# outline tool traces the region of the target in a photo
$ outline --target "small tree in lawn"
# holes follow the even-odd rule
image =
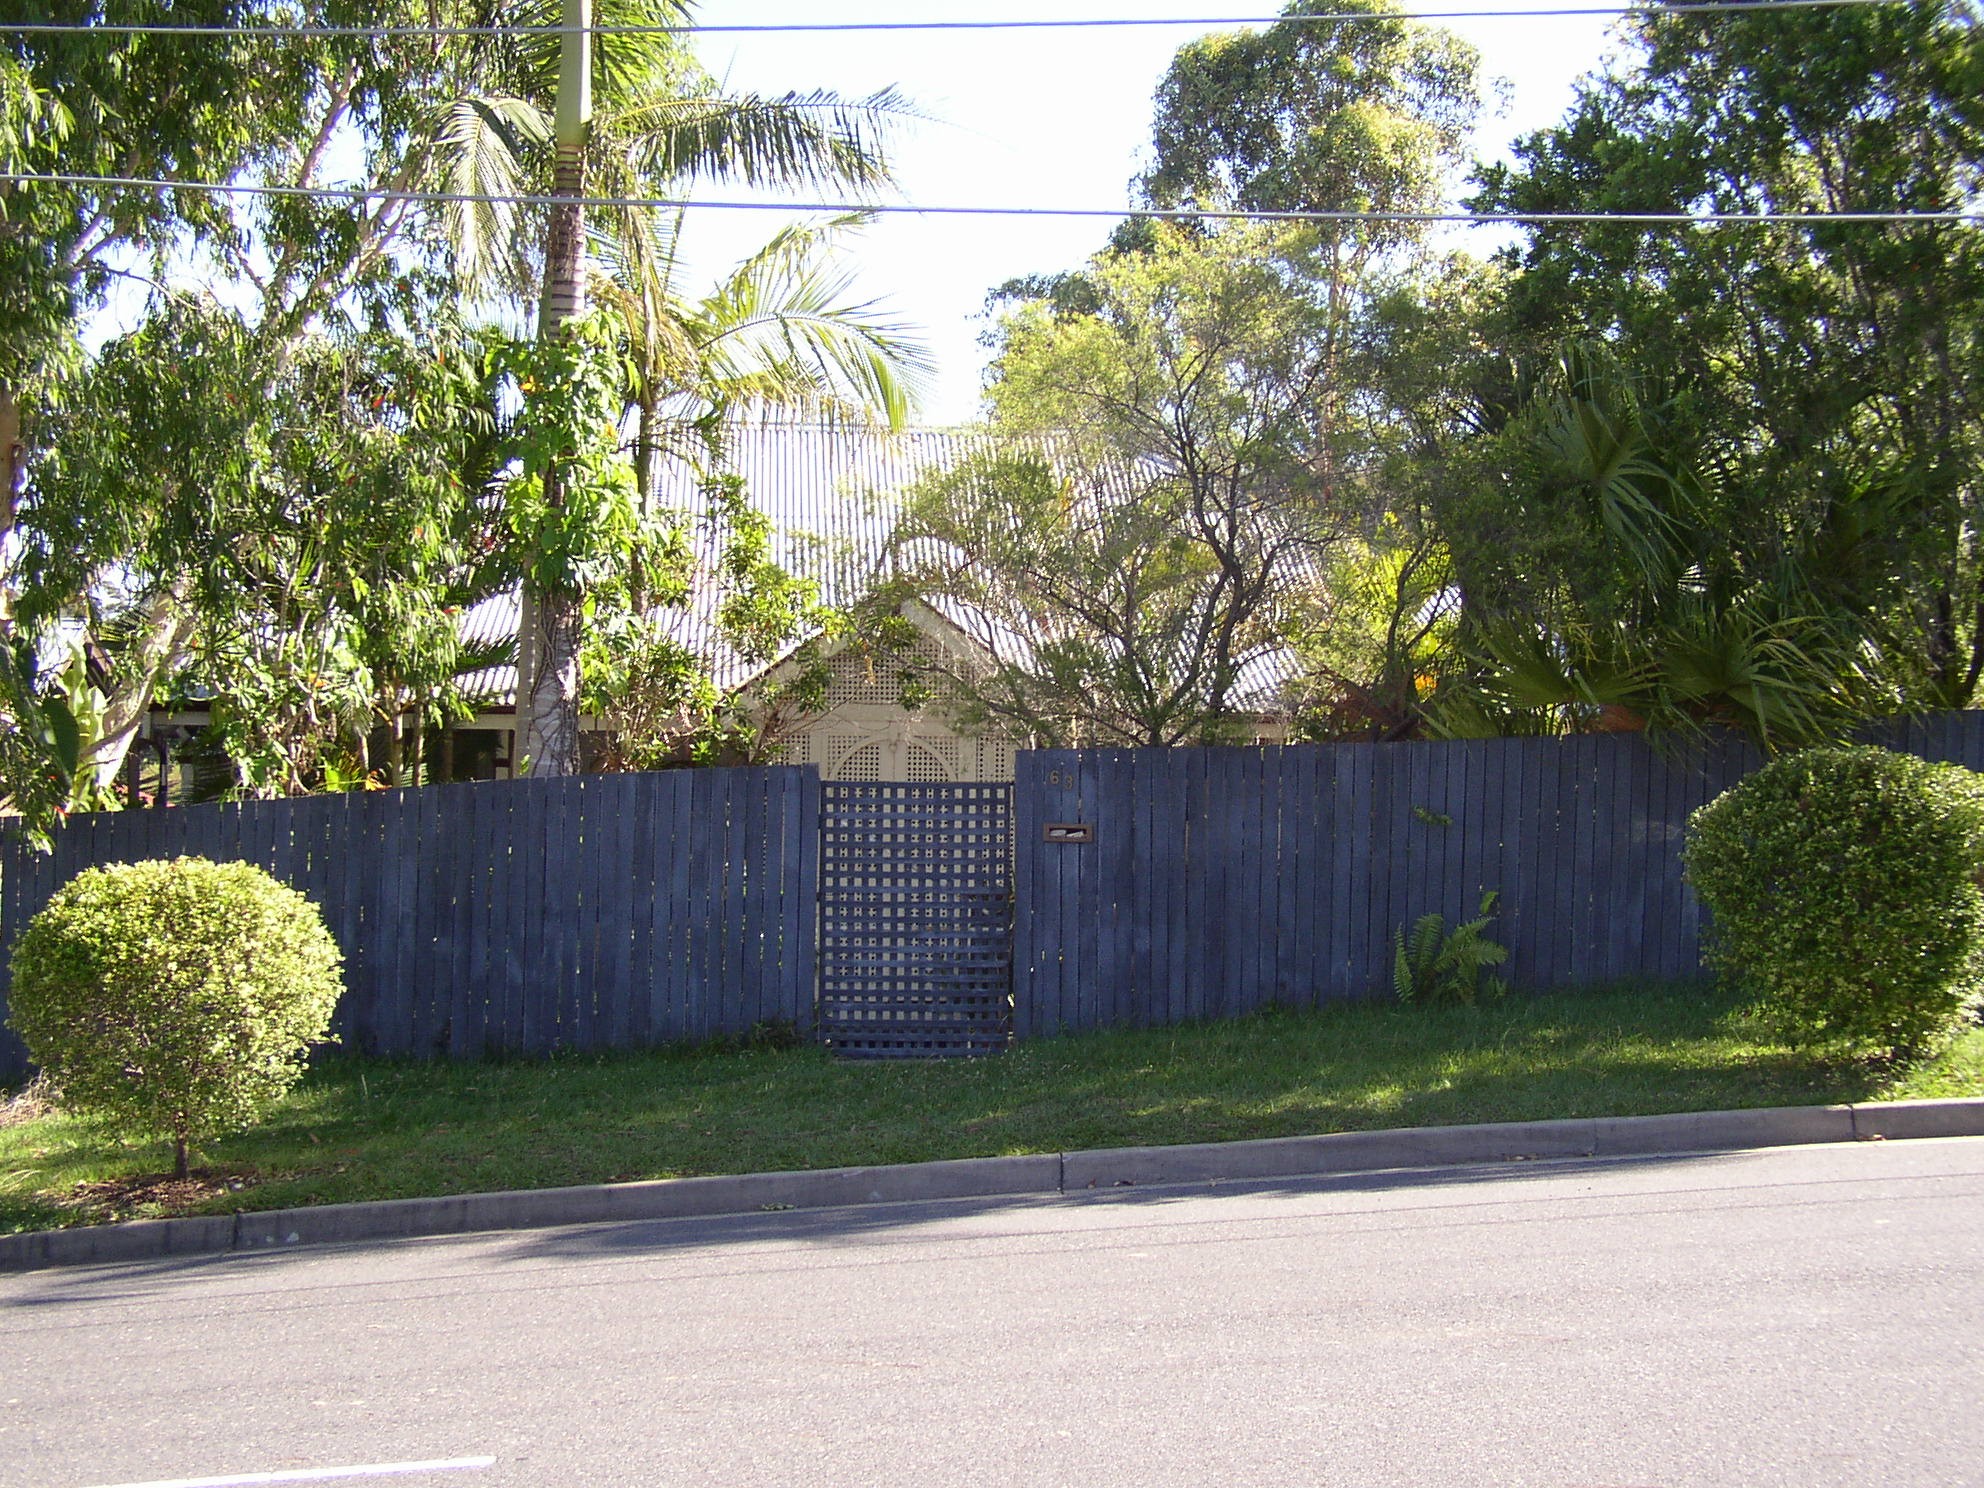
[[[12,955],[11,1023],[69,1111],[103,1120],[124,1135],[169,1138],[175,1146],[175,1176],[187,1177],[189,1144],[249,1126],[297,1082],[309,1045],[327,1041],[330,1016],[343,989],[340,952],[311,901],[251,865],[185,858],[88,869],[62,888],[23,930]]]

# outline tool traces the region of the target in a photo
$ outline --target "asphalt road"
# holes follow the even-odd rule
[[[32,1274],[0,1279],[0,1484],[71,1488],[274,1474],[266,1479],[463,1488],[521,1485],[1199,1485],[1954,1485],[1984,1481],[1984,1139],[1952,1139],[1681,1158],[1552,1163],[1251,1188],[1129,1191],[1069,1201],[964,1202],[612,1226]],[[397,1468],[334,1480],[321,1469]]]

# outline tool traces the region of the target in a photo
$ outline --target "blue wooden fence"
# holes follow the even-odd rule
[[[347,989],[335,1026],[348,1049],[377,1054],[462,1057],[635,1047],[742,1032],[764,1019],[811,1025],[819,786],[816,766],[586,776],[78,816],[59,831],[46,857],[0,834],[0,965],[19,929],[60,885],[89,865],[187,854],[255,863],[313,898],[345,954]],[[0,1080],[18,1078],[26,1068],[20,1043],[8,1032],[0,1046]]]
[[[1697,975],[1699,909],[1680,877],[1679,844],[1688,814],[1761,763],[1750,747],[1727,742],[1665,759],[1634,735],[1564,739],[1210,749],[1022,752],[1014,792],[1014,1029],[1022,1037],[1113,1025],[1156,1025],[1383,993],[1389,987],[1393,933],[1428,911],[1467,918],[1487,889],[1501,895],[1494,934],[1511,949],[1508,975],[1525,988]],[[91,864],[190,854],[257,863],[316,900],[345,953],[348,991],[336,1024],[347,1046],[364,1053],[462,1057],[647,1046],[745,1031],[764,1019],[814,1026],[821,785],[815,766],[585,776],[76,817],[44,857],[0,832],[0,969],[16,933],[60,884]],[[1870,729],[1873,741],[1984,770],[1984,713],[1969,711]],[[0,1083],[26,1071],[20,1044],[0,1030]]]
[[[1473,916],[1486,890],[1500,895],[1493,935],[1510,948],[1509,978],[1525,988],[1589,985],[1631,977],[1684,978],[1699,974],[1700,908],[1681,878],[1680,843],[1688,814],[1761,765],[1754,748],[1726,741],[1666,759],[1635,735],[1543,739],[1202,749],[1042,751],[1021,754],[1016,778],[1015,1031],[1021,1037],[1115,1025],[1150,1026],[1386,993],[1391,984],[1394,931],[1433,911],[1452,921]],[[1984,770],[1984,713],[1943,714],[1868,730],[1871,741]],[[1046,841],[1050,825],[1087,825],[1089,841],[1065,831]]]

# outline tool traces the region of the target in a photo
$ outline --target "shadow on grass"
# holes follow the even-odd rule
[[[256,1175],[255,1185],[216,1197],[194,1212],[229,1212],[414,1195],[441,1195],[721,1173],[788,1170],[1415,1126],[1843,1102],[1886,1094],[1888,1073],[1784,1049],[1747,1023],[1735,998],[1714,988],[1687,985],[1510,999],[1478,1008],[1424,1009],[1369,1002],[1179,1028],[1116,1031],[1032,1042],[999,1057],[967,1062],[839,1064],[820,1051],[676,1051],[477,1064],[418,1064],[337,1057],[323,1061],[263,1127],[209,1146],[203,1161]],[[0,1229],[41,1228],[91,1219],[61,1201],[77,1182],[158,1167],[165,1150],[124,1149],[75,1124],[52,1119],[0,1130]],[[1976,1049],[1943,1070],[1952,1094],[1984,1091]]]

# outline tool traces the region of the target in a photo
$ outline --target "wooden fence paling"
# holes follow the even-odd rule
[[[410,791],[80,816],[56,832],[53,854],[40,854],[0,831],[0,967],[20,929],[63,882],[96,863],[189,855],[253,862],[310,895],[345,954],[347,992],[333,1025],[350,1051],[416,1057],[635,1046],[745,1032],[757,1018],[779,1015],[808,1026],[813,999],[813,878],[817,839],[817,768],[805,766],[440,786]],[[11,1033],[0,1032],[0,1082],[26,1073],[25,1052]]]
[[[1453,921],[1473,916],[1485,890],[1500,895],[1492,933],[1510,949],[1507,975],[1524,988],[1569,987],[1637,977],[1672,979],[1699,976],[1700,908],[1681,876],[1680,849],[1688,815],[1764,763],[1755,747],[1732,738],[1659,754],[1637,735],[1376,745],[1291,746],[1263,750],[1023,751],[1016,778],[1016,1019],[1022,1037],[1113,1024],[1159,1025],[1236,1014],[1276,1002],[1303,1005],[1388,992],[1394,933],[1432,909]],[[1984,711],[1885,724],[1866,737],[1934,759],[1984,766]],[[1088,822],[1096,834],[1091,844],[1043,843],[1040,828],[1048,821]]]
[[[1510,949],[1510,977],[1531,988],[1698,974],[1699,907],[1680,874],[1679,850],[1688,814],[1763,763],[1755,747],[1724,739],[1666,757],[1630,737],[1220,750],[1024,751],[1015,788],[1015,1028],[1024,1037],[1112,1024],[1155,1025],[1385,992],[1394,933],[1428,910],[1470,918],[1486,889],[1501,895],[1494,932]],[[821,792],[812,766],[434,787],[425,790],[74,817],[44,855],[0,831],[0,967],[20,928],[64,881],[91,864],[187,854],[254,862],[310,895],[345,952],[348,993],[334,1026],[356,1052],[422,1057],[638,1046],[741,1032],[765,1017],[813,1026]],[[1866,737],[1929,757],[1984,767],[1984,714],[1974,712],[1884,723]],[[1097,840],[1080,846],[1041,840],[1046,822],[1089,822]],[[0,1029],[0,1081],[27,1068],[17,1039]]]

